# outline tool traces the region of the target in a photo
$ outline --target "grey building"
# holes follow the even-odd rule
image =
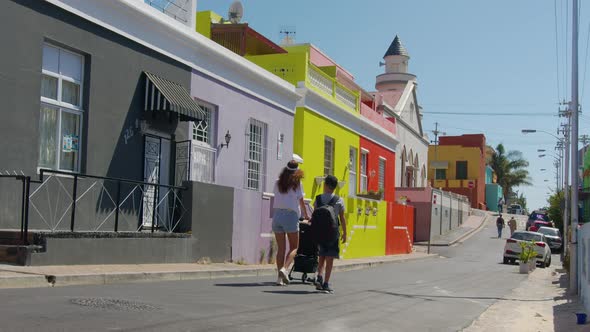
[[[0,38],[6,47],[0,54],[0,88],[3,104],[0,125],[0,168],[4,174],[23,174],[32,176],[39,183],[32,183],[30,191],[29,228],[34,231],[49,231],[57,238],[60,231],[73,229],[96,233],[93,237],[105,237],[100,232],[117,230],[135,232],[147,226],[171,231],[183,224],[182,218],[187,209],[177,210],[182,204],[182,191],[174,186],[187,174],[186,166],[176,152],[176,143],[188,139],[188,121],[200,121],[204,113],[190,95],[191,68],[134,41],[45,1],[27,0],[10,0],[2,3]],[[21,188],[18,182],[0,178],[0,229],[19,229],[21,225]],[[175,254],[172,261],[184,261],[190,258]],[[105,263],[103,258],[89,259],[84,262]],[[98,177],[75,177],[70,174],[94,175]],[[162,261],[170,253],[160,252]],[[35,244],[49,245],[47,239]],[[150,187],[142,182],[158,184]],[[145,251],[148,262],[151,254]],[[65,245],[65,252],[73,249]],[[4,238],[12,237],[5,231]]]

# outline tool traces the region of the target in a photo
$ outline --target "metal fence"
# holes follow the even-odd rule
[[[20,175],[0,175],[0,179],[10,179],[21,181],[20,224],[22,241],[27,241],[29,229],[50,232],[128,232],[151,231],[174,232],[188,213],[182,201],[182,193],[186,191],[184,187],[75,173],[41,169],[39,180],[32,180],[30,176]],[[15,206],[3,208],[12,209],[11,215],[16,215],[17,204],[11,204]]]

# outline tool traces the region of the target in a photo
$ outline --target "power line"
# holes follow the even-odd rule
[[[557,91],[557,100],[560,101],[561,99],[560,85],[559,54],[558,30],[557,9],[557,0],[554,0],[554,11],[555,33],[555,45],[556,57],[556,61]]]
[[[467,116],[465,115],[472,116],[549,116],[554,117],[557,115],[550,113],[517,113],[513,112],[509,113],[491,112],[453,112],[431,111],[423,112],[423,114],[428,114],[437,115],[435,114],[444,115],[462,115]]]

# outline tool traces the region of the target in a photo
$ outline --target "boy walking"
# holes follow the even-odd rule
[[[334,293],[329,284],[332,272],[333,264],[335,258],[339,258],[339,240],[341,239],[344,244],[346,241],[346,222],[344,214],[345,210],[344,202],[341,198],[334,194],[334,192],[338,184],[338,179],[332,175],[327,175],[324,181],[324,190],[323,194],[317,196],[314,203],[314,208],[317,209],[323,206],[329,206],[333,208],[333,215],[337,226],[334,231],[336,233],[331,235],[328,240],[318,241],[319,251],[319,263],[317,276],[315,284],[317,289],[326,293]],[[340,237],[340,226],[343,229]],[[312,217],[312,228],[314,222]]]

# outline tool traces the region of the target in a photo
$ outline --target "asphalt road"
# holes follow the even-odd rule
[[[495,225],[491,221],[484,229],[460,245],[447,248],[434,248],[445,258],[440,258],[389,265],[364,270],[336,273],[333,280],[334,294],[317,293],[313,287],[308,285],[272,286],[273,281],[266,278],[240,278],[176,282],[168,282],[34,289],[0,289],[0,331],[276,331],[289,330],[324,331],[457,331],[467,326],[490,305],[507,294],[526,277],[518,273],[518,266],[501,265],[501,253],[505,241],[497,239]]]

